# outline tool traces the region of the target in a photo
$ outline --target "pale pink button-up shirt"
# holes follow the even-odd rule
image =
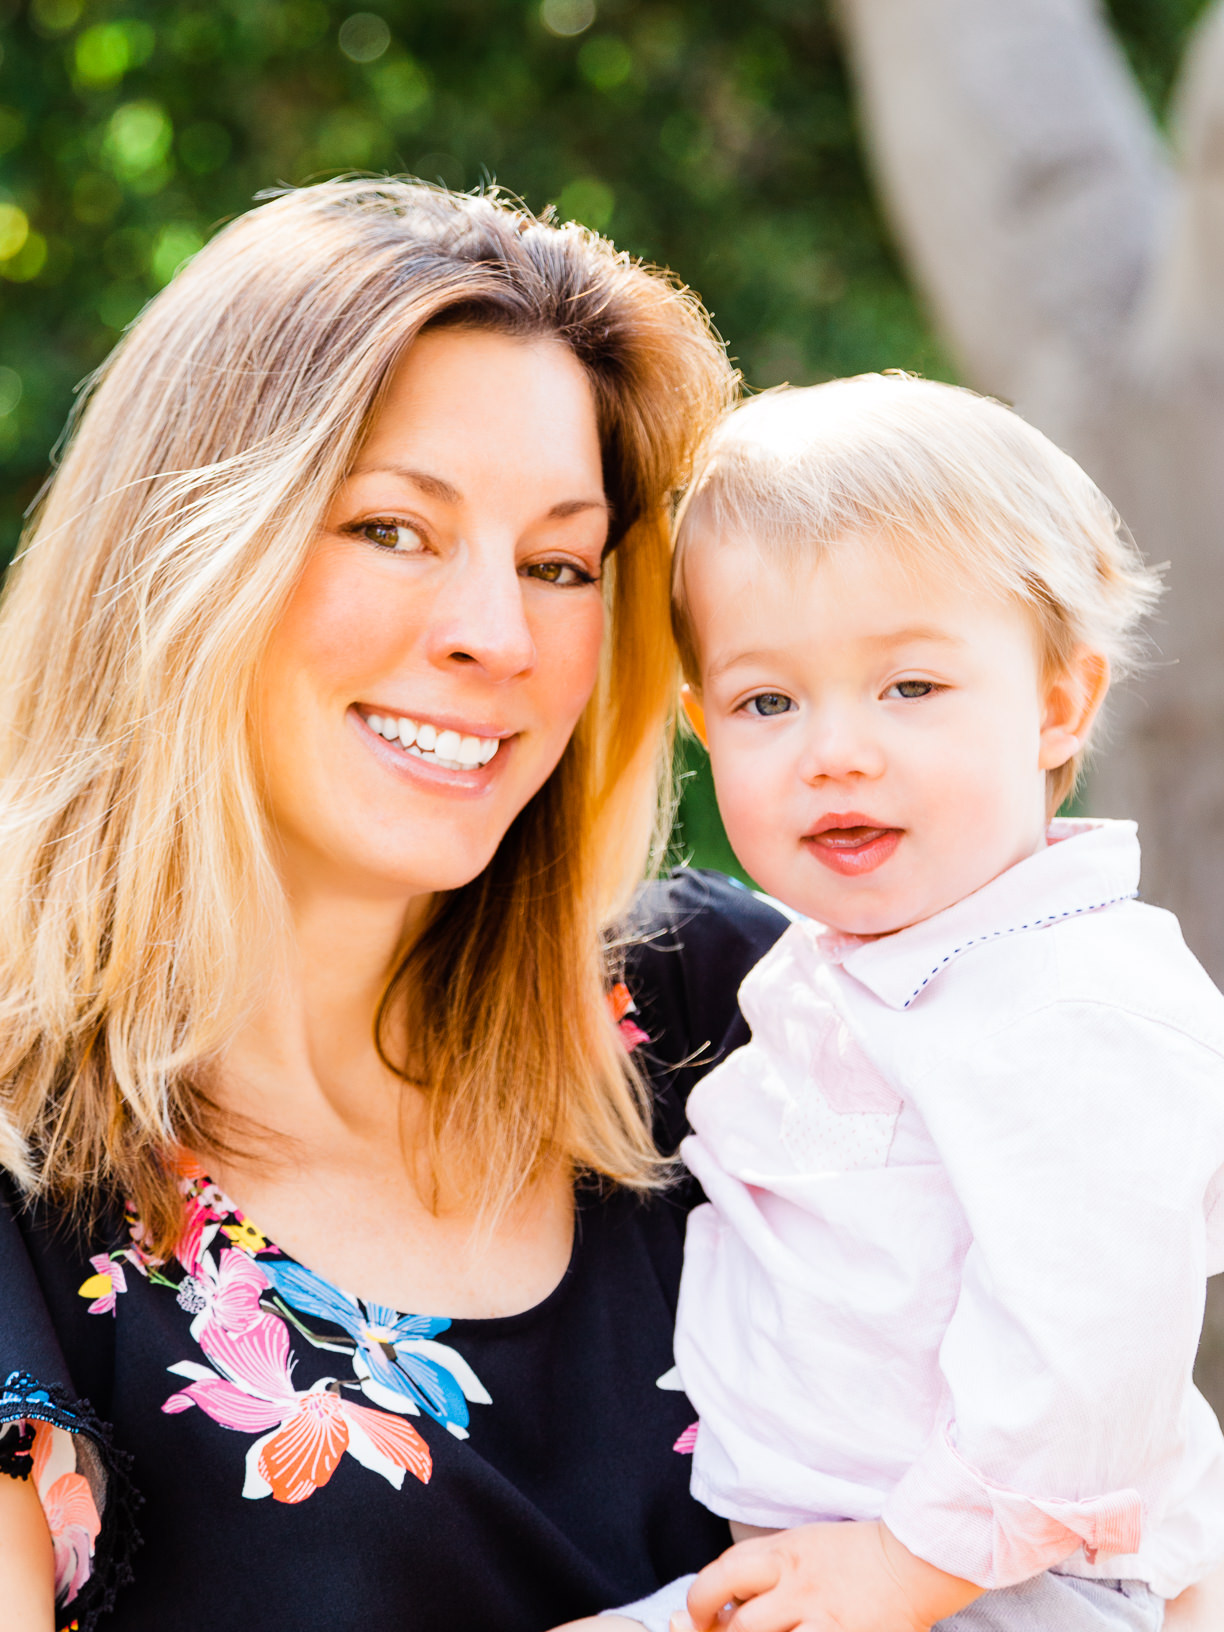
[[[996,1588],[1055,1566],[1078,1575],[1143,1579],[1169,1597],[1224,1558],[1224,1437],[1190,1379],[1208,1275],[1224,1268],[1224,1001],[1187,949],[1172,915],[1135,902],[1140,858],[1132,822],[1055,822],[1047,847],[941,914],[893,936],[861,942],[796,922],[744,982],[740,998],[754,1037],[699,1084],[688,1104],[694,1130],[682,1153],[710,1197],[690,1223],[676,1337],[678,1372],[699,1413],[693,1492],[715,1511],[756,1525],[787,1526],[817,1518],[882,1518],[912,1551],[953,1574]]]

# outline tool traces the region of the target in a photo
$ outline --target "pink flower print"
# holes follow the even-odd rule
[[[673,1451],[682,1454],[692,1454],[695,1449],[699,1425],[697,1421],[687,1427],[674,1443]]]
[[[51,1485],[43,1498],[44,1511],[53,1541],[56,1600],[66,1604],[72,1602],[90,1575],[94,1545],[100,1529],[100,1520],[87,1480],[77,1472],[62,1476]]]
[[[218,1226],[209,1209],[199,1206],[194,1198],[187,1202],[187,1214],[183,1230],[174,1249],[174,1257],[190,1277],[198,1276],[201,1257],[216,1235]]]
[[[90,1576],[94,1545],[102,1526],[88,1481],[76,1469],[74,1436],[43,1421],[35,1424],[32,1452],[32,1475],[53,1541],[56,1601],[71,1603]]]
[[[259,1299],[270,1284],[259,1265],[244,1252],[225,1247],[221,1253],[219,1267],[209,1252],[200,1253],[194,1272],[179,1285],[178,1302],[194,1315],[190,1329],[192,1337],[203,1346],[203,1334],[208,1325],[215,1323],[235,1336],[247,1332],[261,1322],[268,1321],[280,1326],[279,1318],[262,1309]]]
[[[91,1256],[90,1262],[96,1273],[87,1279],[78,1289],[78,1295],[93,1299],[88,1308],[89,1314],[115,1313],[117,1296],[127,1290],[126,1277],[122,1262],[105,1254]]]
[[[142,1273],[147,1273],[149,1268],[159,1267],[165,1261],[154,1252],[152,1236],[144,1222],[137,1216],[132,1203],[128,1202],[126,1206],[126,1219],[131,1243],[126,1253],[127,1260]]]
[[[173,1415],[197,1405],[224,1427],[263,1434],[247,1450],[244,1495],[252,1500],[271,1495],[277,1501],[296,1504],[327,1483],[345,1451],[400,1489],[406,1471],[425,1484],[431,1476],[433,1459],[418,1432],[400,1418],[343,1399],[336,1379],[323,1379],[306,1392],[294,1389],[288,1331],[283,1322],[266,1316],[240,1333],[229,1332],[215,1320],[203,1325],[199,1341],[216,1370],[184,1361],[169,1369],[192,1380],[187,1388],[169,1398],[161,1409]]]

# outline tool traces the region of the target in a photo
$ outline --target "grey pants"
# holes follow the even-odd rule
[[[1133,1581],[1093,1580],[1048,1572],[1016,1586],[989,1592],[963,1611],[938,1623],[931,1632],[1160,1632],[1164,1619],[1165,1600],[1154,1594],[1145,1584]]]

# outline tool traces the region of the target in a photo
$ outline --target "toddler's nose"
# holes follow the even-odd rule
[[[858,711],[848,708],[826,708],[813,715],[806,739],[801,762],[801,774],[806,781],[841,780],[879,777],[885,768],[884,754],[876,736],[858,716]]]

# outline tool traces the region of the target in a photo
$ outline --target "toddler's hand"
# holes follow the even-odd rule
[[[978,1598],[981,1588],[944,1573],[908,1552],[881,1523],[847,1522],[808,1525],[736,1544],[700,1573],[688,1595],[689,1617],[696,1632],[725,1627],[728,1632],[927,1632],[937,1622]],[[672,1621],[672,1632],[691,1632],[679,1615]]]

